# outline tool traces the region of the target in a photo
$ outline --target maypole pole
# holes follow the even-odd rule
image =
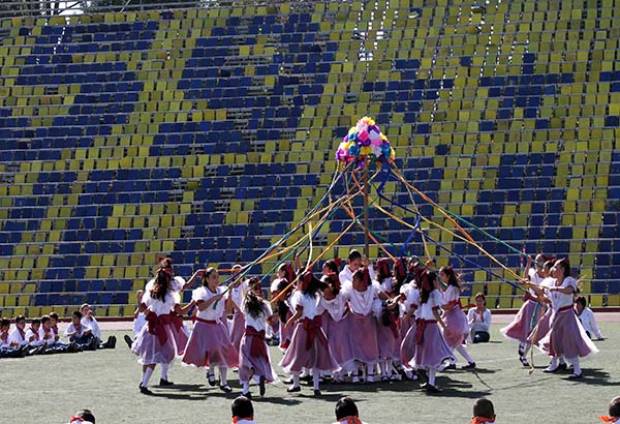
[[[364,203],[363,216],[364,224],[365,246],[364,253],[366,258],[370,258],[369,241],[369,171],[368,169],[369,165],[367,160],[365,165],[363,173],[363,180],[364,184],[363,189],[363,199]]]

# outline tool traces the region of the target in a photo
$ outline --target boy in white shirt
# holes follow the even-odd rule
[[[4,358],[19,357],[23,356],[21,349],[12,347],[9,342],[9,338],[10,320],[3,317],[0,321],[0,358]]]
[[[486,299],[483,293],[477,293],[475,297],[476,307],[474,308],[470,308],[467,315],[467,318],[470,330],[470,336],[473,343],[481,343],[488,342],[490,339],[491,311],[486,307]]]
[[[14,349],[21,349],[26,348],[28,344],[26,340],[26,331],[25,333],[26,320],[24,316],[20,315],[15,318],[15,327],[8,337],[8,342],[10,347]]]
[[[89,326],[82,324],[83,314],[79,311],[75,311],[72,315],[72,321],[69,326],[65,329],[64,336],[68,338],[70,342],[75,344],[79,350],[95,350],[97,346],[97,339],[93,336],[91,328]]]
[[[348,258],[348,262],[345,266],[343,270],[339,274],[339,279],[342,289],[352,286],[353,275],[356,271],[362,267],[363,258],[360,252],[354,249],[350,251]]]
[[[102,342],[102,337],[100,328],[96,319],[94,315],[93,310],[89,304],[84,304],[80,307],[80,311],[82,314],[81,324],[90,328],[94,337],[97,341],[97,348],[105,349],[106,348],[114,349],[116,344],[116,337],[111,335],[105,343]]]
[[[41,319],[36,318],[31,321],[31,325],[26,331],[25,336],[26,342],[32,347],[37,348],[37,350],[31,353],[41,353],[44,349],[45,343],[40,337],[39,331],[41,324]]]
[[[589,338],[596,340],[600,340],[604,339],[596,321],[593,311],[587,306],[587,302],[585,297],[580,296],[575,299],[574,306],[575,312],[584,328]]]

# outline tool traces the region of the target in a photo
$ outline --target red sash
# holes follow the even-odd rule
[[[484,417],[473,417],[470,422],[470,424],[478,424],[495,423],[495,419],[488,418]]]
[[[450,308],[447,310],[450,310],[458,306],[459,309],[462,309],[462,305],[460,299],[456,299],[449,302],[445,305],[443,306]]]
[[[424,339],[424,333],[427,325],[437,324],[435,320],[426,320],[418,319],[415,321],[416,327],[416,344],[422,344]]]
[[[321,316],[315,316],[313,320],[306,318],[303,319],[302,324],[307,333],[306,346],[306,350],[310,350],[312,348],[315,338],[319,337],[318,338],[323,345],[327,345],[327,339],[325,335],[321,330]]]
[[[172,324],[172,318],[170,314],[158,315],[151,311],[146,314],[146,319],[148,326],[148,332],[153,335],[157,336],[160,344],[165,344],[168,340],[168,335],[164,326]]]
[[[34,338],[34,339],[38,341],[40,339],[38,331],[36,331],[31,327],[30,329],[33,334]]]
[[[258,331],[254,328],[250,326],[245,328],[245,336],[247,337],[251,336],[252,338],[251,346],[250,351],[252,356],[256,358],[263,358],[268,359],[267,350],[265,342],[265,330]]]
[[[599,417],[599,418],[602,423],[610,424],[614,424],[620,420],[620,417],[602,416]]]
[[[218,321],[214,320],[208,320],[195,316],[191,318],[193,319],[191,320],[196,321],[208,324],[218,324]]]
[[[356,416],[348,416],[343,418],[338,421],[339,423],[354,424],[362,424],[362,421]]]
[[[51,327],[51,328],[55,336],[59,334],[58,326],[56,325],[54,326]]]
[[[564,312],[570,310],[574,310],[572,305],[569,305],[562,307],[558,309],[557,313]]]
[[[232,424],[236,424],[243,420],[250,421],[251,421],[254,419],[252,415],[252,417],[244,417],[242,418],[237,416],[233,416],[232,419]]]

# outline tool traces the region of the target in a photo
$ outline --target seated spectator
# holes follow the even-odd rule
[[[36,318],[32,320],[31,319],[31,323],[25,334],[25,339],[29,346],[33,348],[29,354],[35,354],[43,352],[45,348],[45,341],[41,340],[39,331],[41,324],[41,319]]]
[[[9,341],[10,320],[5,318],[0,318],[0,358],[9,358],[20,357],[24,355],[21,349],[12,347]]]
[[[495,415],[493,403],[489,400],[484,398],[479,398],[475,403],[473,409],[473,417],[471,420],[471,424],[494,424],[496,416]]]
[[[83,409],[85,410],[78,411],[75,415],[70,418],[69,424],[96,424],[95,417],[93,413],[88,409]]]
[[[93,335],[97,342],[97,347],[103,349],[107,348],[114,349],[116,344],[116,337],[111,335],[105,343],[102,342],[102,337],[100,328],[94,314],[93,310],[89,304],[84,304],[80,307],[80,311],[82,315],[81,324],[91,329]]]
[[[26,325],[26,320],[24,316],[20,315],[15,318],[15,327],[11,333],[10,331],[8,342],[11,348],[18,350],[22,350],[28,346],[28,343],[26,339],[26,333],[25,329]]]
[[[231,406],[232,418],[232,422],[238,424],[255,424],[254,417],[254,413],[253,406],[251,400],[244,396],[239,396],[233,400]]]
[[[608,415],[599,417],[602,423],[611,424],[620,424],[620,395],[611,400],[609,406]]]
[[[336,404],[335,411],[336,418],[337,422],[333,424],[364,424],[360,419],[358,409],[355,403],[352,398],[346,396],[339,399]]]
[[[49,314],[50,320],[50,326],[53,332],[55,337],[55,341],[58,342],[60,341],[60,337],[59,330],[58,326],[59,318],[58,314],[56,312],[52,312]]]
[[[593,340],[593,335],[595,340],[600,340],[604,338],[599,328],[597,323],[593,312],[587,305],[586,298],[582,296],[578,296],[575,300],[574,304],[575,312],[584,328],[589,338]]]
[[[486,299],[483,293],[477,293],[475,297],[476,307],[474,308],[470,308],[467,315],[470,331],[470,336],[473,343],[479,343],[488,342],[490,339],[491,311],[486,307]]]
[[[71,343],[76,343],[78,350],[95,350],[97,347],[97,339],[93,336],[92,331],[88,326],[82,324],[82,319],[83,317],[80,311],[75,311],[72,315],[72,321],[63,334],[67,337]]]

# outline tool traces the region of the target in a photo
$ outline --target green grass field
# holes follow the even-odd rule
[[[546,375],[539,369],[532,375],[517,362],[515,344],[501,339],[496,325],[493,344],[471,346],[471,351],[479,366],[478,373],[458,371],[440,374],[438,384],[445,390],[441,395],[430,397],[419,390],[417,382],[386,383],[370,385],[323,385],[323,398],[311,398],[311,387],[304,387],[301,394],[287,395],[284,385],[268,386],[267,396],[261,399],[253,386],[256,417],[259,423],[333,423],[335,402],[341,395],[349,395],[357,400],[363,420],[372,423],[468,423],[474,398],[489,396],[495,404],[499,423],[524,423],[529,422],[575,424],[596,423],[599,415],[606,413],[608,400],[620,394],[620,363],[618,359],[620,342],[619,323],[605,322],[600,325],[608,339],[597,344],[601,352],[583,363],[585,378],[578,382],[567,381],[567,375]],[[176,361],[169,376],[178,385],[165,389],[153,388],[154,396],[143,396],[138,391],[140,368],[120,337],[116,350],[34,357],[0,361],[1,378],[3,393],[1,423],[64,423],[73,412],[82,408],[92,408],[99,423],[230,423],[229,403],[238,393],[236,375],[231,372],[229,377],[236,392],[226,396],[216,388],[209,388],[203,371],[180,366]],[[535,357],[537,368],[547,364],[547,359],[538,353]],[[273,354],[275,362],[281,358],[279,352]],[[157,370],[152,382],[160,380]]]

